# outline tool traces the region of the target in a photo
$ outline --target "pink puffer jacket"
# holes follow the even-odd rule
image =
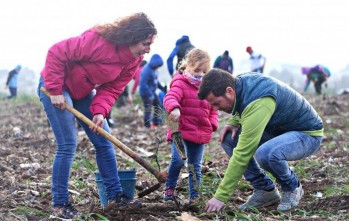
[[[92,29],[79,36],[67,39],[57,43],[50,48],[47,55],[45,66],[41,74],[44,79],[45,86],[52,95],[61,95],[63,89],[67,90],[73,99],[80,99],[86,96],[94,89],[96,89],[96,94],[93,99],[90,109],[93,115],[102,113],[105,118],[110,111],[115,101],[123,91],[126,86],[133,78],[143,57],[135,57],[126,45],[120,45],[116,46],[108,42]]]
[[[188,82],[188,81],[184,76],[180,74],[176,74],[170,84],[170,89],[167,93],[164,98],[164,107],[169,114],[174,108],[179,108],[181,113],[179,123],[179,131],[181,132],[184,139],[192,142],[200,144],[207,143],[211,140],[212,132],[216,131],[218,127],[218,112],[205,100],[199,100],[197,97],[198,88]],[[167,141],[171,140],[172,131],[168,128]]]

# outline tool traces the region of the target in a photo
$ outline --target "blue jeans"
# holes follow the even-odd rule
[[[152,100],[148,99],[150,98],[146,96],[141,96],[142,101],[144,106],[144,126],[148,128],[150,128],[151,123],[153,123],[155,125],[161,125],[162,123],[161,112],[163,109],[158,96],[154,92],[154,99]]]
[[[46,113],[47,117],[56,139],[57,144],[57,148],[53,164],[52,173],[52,184],[53,206],[54,207],[60,206],[69,203],[68,186],[69,175],[75,153],[76,153],[77,140],[76,138],[77,132],[74,115],[66,110],[61,110],[52,105],[50,98],[43,94],[39,89],[44,86],[43,80],[41,77],[38,88],[38,94]],[[89,129],[88,125],[77,119],[80,125],[82,126],[90,140],[94,146],[96,153],[96,161],[106,189],[107,198],[111,200],[116,198],[117,194],[123,191],[119,179],[114,147],[112,143],[102,136],[95,133]],[[93,97],[92,93],[85,97],[79,100],[73,100],[67,91],[63,91],[66,101],[66,103],[72,106],[90,119],[93,117],[89,109]],[[102,127],[108,132],[110,132],[106,119]]]
[[[202,174],[201,175],[202,164],[202,160],[204,152],[204,144],[199,144],[184,140],[184,144],[187,155],[188,166],[189,170],[189,195],[191,199],[199,196],[198,188],[201,184],[201,180]],[[171,142],[171,150],[172,154],[171,161],[169,167],[168,174],[168,178],[166,182],[166,187],[174,187],[177,185],[177,181],[181,170],[184,165],[184,163],[173,142]],[[195,173],[196,179],[194,182],[193,175],[193,171]]]
[[[319,148],[322,141],[322,137],[311,136],[303,132],[296,131],[292,131],[281,134],[275,135],[269,132],[265,131],[264,132],[255,155],[250,161],[244,174],[245,179],[250,182],[254,189],[259,190],[272,190],[275,186],[271,179],[265,174],[264,170],[269,172],[276,178],[276,182],[281,186],[282,191],[294,191],[298,186],[299,181],[297,177],[290,168],[287,161],[294,161],[303,159],[315,153]],[[234,140],[231,139],[231,132],[226,134],[221,145],[227,155],[231,157],[233,153],[233,150],[236,146],[242,129],[239,129]]]

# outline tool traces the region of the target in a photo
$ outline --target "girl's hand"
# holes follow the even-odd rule
[[[180,112],[179,108],[174,108],[176,109],[173,109],[169,115],[169,119],[174,122],[178,122],[180,117]]]

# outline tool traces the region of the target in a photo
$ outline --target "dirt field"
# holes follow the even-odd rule
[[[298,209],[289,213],[279,214],[274,206],[262,210],[241,213],[236,211],[236,207],[244,202],[253,191],[245,181],[240,182],[238,189],[232,196],[221,215],[203,213],[204,202],[210,198],[224,173],[228,160],[219,146],[217,141],[218,133],[214,133],[214,139],[206,149],[203,171],[204,182],[203,201],[195,205],[188,205],[188,195],[186,191],[186,178],[181,179],[178,188],[178,205],[161,202],[164,184],[156,191],[140,199],[145,204],[141,209],[115,208],[111,210],[104,210],[100,205],[94,175],[95,166],[94,149],[83,132],[78,133],[79,143],[76,158],[74,162],[69,189],[72,200],[79,210],[86,214],[85,220],[103,220],[105,216],[110,220],[232,220],[236,219],[245,220],[344,220],[349,219],[348,213],[349,209],[349,165],[348,161],[349,153],[348,143],[349,139],[349,114],[348,107],[349,95],[331,97],[309,97],[310,101],[321,115],[325,125],[325,136],[321,149],[313,156],[305,160],[292,164],[301,180],[305,193]],[[51,203],[51,169],[52,161],[55,151],[55,140],[39,102],[26,102],[0,101],[0,175],[0,220],[48,220]],[[170,155],[170,149],[165,141],[166,127],[149,130],[143,128],[140,107],[133,106],[114,111],[113,116],[117,126],[112,129],[112,134],[127,146],[132,149],[155,167],[159,167],[161,171],[166,171]],[[116,148],[119,168],[137,168],[136,194],[157,183],[156,178]],[[20,134],[17,134],[15,127],[20,128]],[[221,114],[221,119],[226,118],[226,114]]]

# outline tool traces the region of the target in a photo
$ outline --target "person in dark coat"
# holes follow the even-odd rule
[[[14,69],[9,72],[8,77],[6,83],[5,89],[7,89],[8,88],[10,92],[10,96],[6,97],[9,99],[18,97],[17,96],[18,78],[19,72],[20,72],[22,68],[21,65],[17,65]]]
[[[139,89],[139,93],[141,97],[144,107],[144,126],[148,128],[154,127],[158,126],[162,124],[162,119],[158,112],[162,110],[162,104],[156,92],[157,89],[160,89],[162,91],[166,91],[166,87],[161,84],[158,79],[159,72],[158,69],[164,64],[162,59],[159,54],[154,54],[151,58],[149,62],[144,67],[141,72]]]
[[[226,50],[223,54],[224,55],[219,55],[216,59],[213,66],[215,68],[219,68],[228,72],[232,74],[233,74],[234,67],[233,65],[233,61],[230,55],[229,56],[229,51]]]
[[[184,58],[187,52],[194,48],[188,36],[184,35],[176,41],[176,45],[175,47],[170,54],[167,60],[167,66],[170,76],[173,77],[174,71],[177,70],[178,70],[179,67],[181,62]],[[176,69],[173,68],[173,61],[176,56],[177,58]]]

